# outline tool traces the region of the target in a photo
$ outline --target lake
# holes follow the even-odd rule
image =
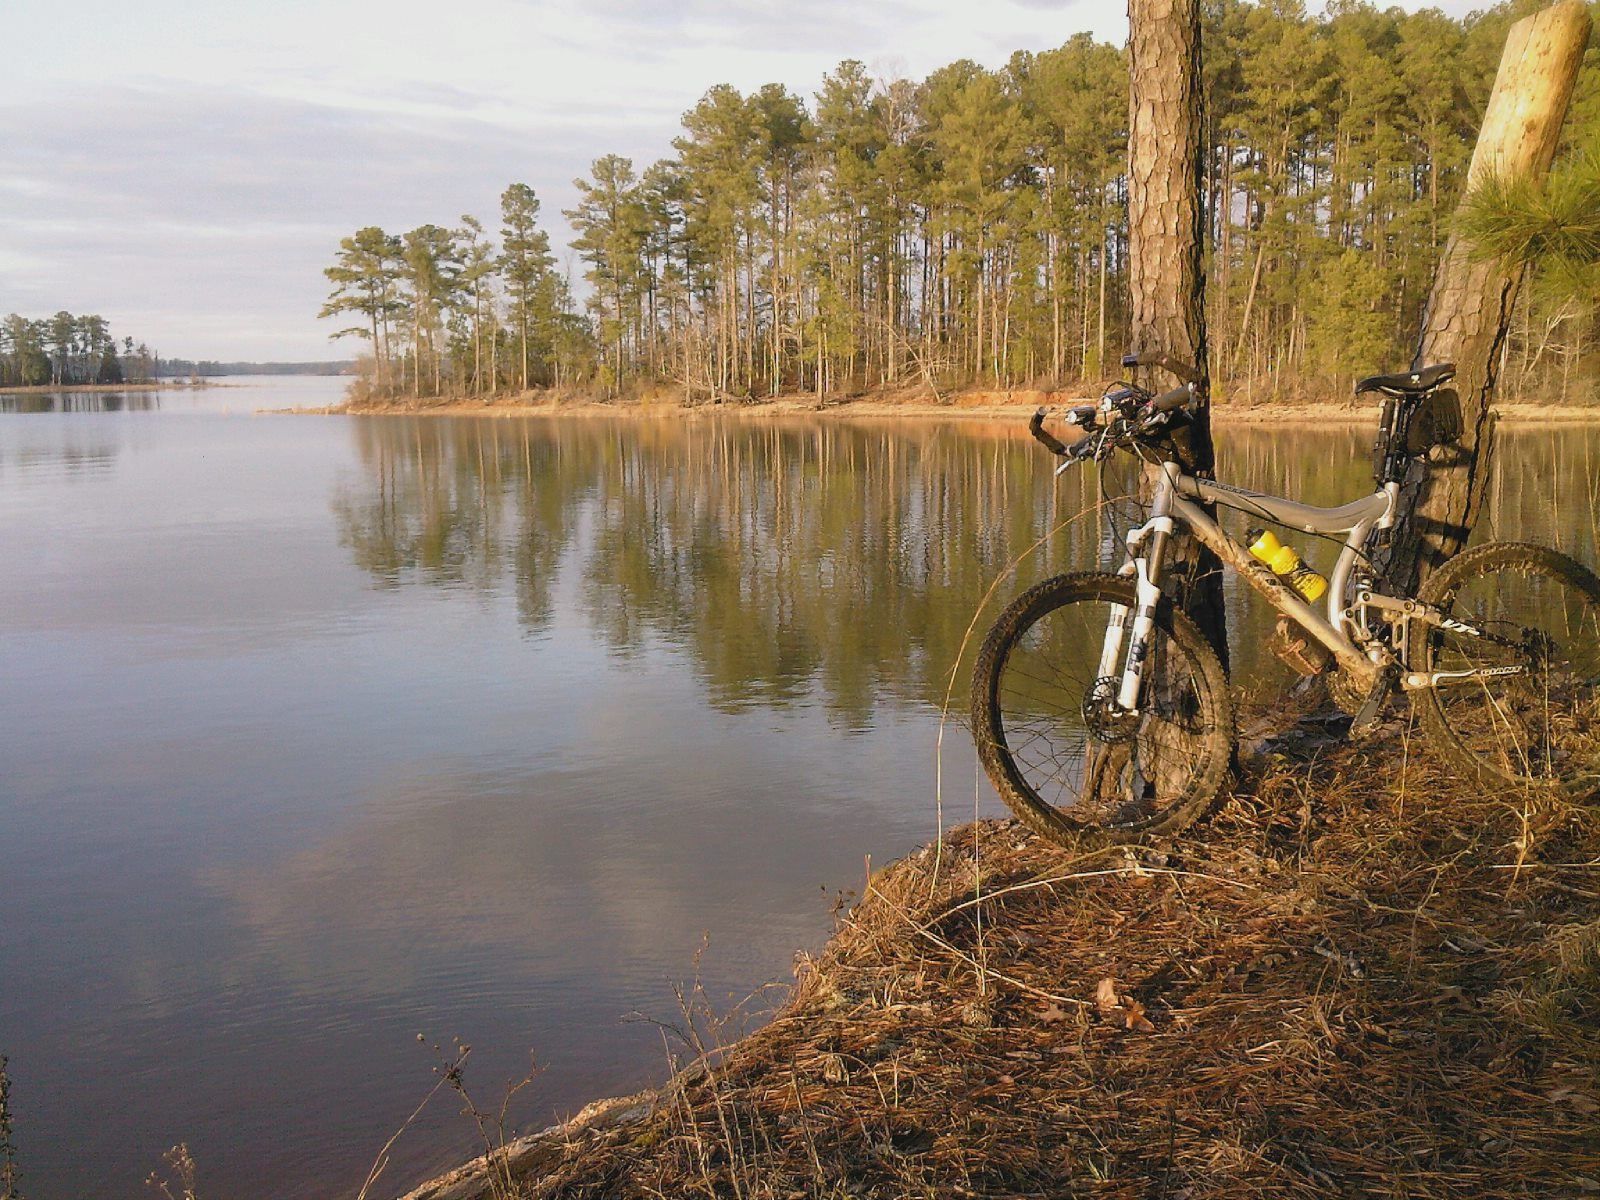
[[[817,949],[864,872],[933,838],[939,709],[975,607],[1011,559],[1055,530],[995,592],[1000,602],[1053,570],[1096,562],[1107,545],[1093,472],[1052,481],[1049,459],[1014,421],[362,418],[260,415],[257,410],[335,401],[343,380],[259,379],[202,391],[0,398],[0,1051],[10,1056],[22,1187],[31,1200],[136,1194],[168,1145],[189,1143],[204,1195],[256,1200],[353,1194],[381,1146],[432,1086],[430,1042],[470,1041],[469,1084],[486,1108],[535,1056],[542,1070],[514,1114],[526,1127],[664,1077],[661,1021],[676,1016],[672,986],[695,975],[727,1006],[790,974],[796,950]],[[1504,430],[1485,528],[1553,543],[1594,563],[1600,428],[1565,426]],[[1370,424],[1359,429],[1223,427],[1221,471],[1231,481],[1330,505],[1366,493]],[[473,1152],[474,1129],[444,1097],[399,1142],[378,1194],[392,1194]],[[942,751],[945,819],[1000,812],[958,724]],[[1287,677],[1260,652],[1271,621],[1231,592],[1240,673],[1270,688]],[[1299,548],[1325,570],[1332,553],[1301,536]]]

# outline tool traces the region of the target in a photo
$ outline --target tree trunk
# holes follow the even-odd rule
[[[377,387],[381,391],[383,383],[383,356],[382,347],[378,339],[378,305],[374,299],[369,312],[371,327],[371,333],[374,350],[374,370]]]
[[[1413,366],[1419,368],[1441,362],[1456,363],[1455,387],[1461,400],[1464,432],[1460,445],[1436,450],[1424,477],[1404,490],[1396,539],[1382,571],[1389,587],[1405,595],[1463,547],[1477,518],[1489,474],[1493,428],[1490,403],[1522,275],[1522,267],[1495,260],[1475,260],[1469,243],[1452,233],[1437,270]],[[1466,190],[1488,177],[1544,179],[1552,161],[1592,23],[1582,0],[1564,0],[1511,26],[1469,170]]]
[[[1209,420],[1209,382],[1204,300],[1202,94],[1200,11],[1198,0],[1129,0],[1130,112],[1128,146],[1128,188],[1130,352],[1161,351],[1193,366],[1198,376],[1193,422],[1174,436],[1185,471],[1209,477],[1215,468]],[[1169,543],[1168,578],[1175,581],[1179,600],[1204,631],[1226,666],[1228,660],[1220,562],[1191,538],[1175,538]],[[1165,390],[1177,380],[1154,379],[1154,390]]]

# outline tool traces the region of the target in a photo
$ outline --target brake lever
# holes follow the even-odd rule
[[[1070,467],[1087,460],[1098,460],[1103,457],[1103,450],[1105,439],[1104,431],[1096,429],[1087,433],[1085,437],[1069,446],[1063,460],[1054,470],[1053,475],[1058,477]]]

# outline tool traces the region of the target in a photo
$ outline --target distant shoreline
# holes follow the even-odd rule
[[[815,417],[838,418],[968,419],[1025,417],[1041,405],[1055,406],[1092,402],[1082,394],[1017,389],[958,393],[942,403],[927,400],[924,393],[872,394],[860,397],[834,399],[819,408],[812,396],[792,394],[750,402],[686,405],[675,397],[641,401],[604,402],[543,392],[530,392],[492,397],[466,397],[348,401],[330,406],[287,410],[302,414],[381,416],[604,417],[621,419],[727,417]],[[1226,402],[1213,406],[1213,417],[1221,424],[1275,424],[1362,425],[1376,420],[1377,404],[1336,402],[1243,404]],[[1519,423],[1600,423],[1600,406],[1511,404],[1496,406],[1499,419]]]
[[[196,380],[171,379],[152,382],[6,386],[0,388],[0,395],[34,395],[64,393],[98,393],[141,392],[231,386],[209,378],[203,378]]]

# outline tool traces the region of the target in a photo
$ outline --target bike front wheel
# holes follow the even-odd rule
[[[1490,543],[1456,556],[1426,581],[1418,597],[1441,610],[1452,624],[1417,630],[1409,650],[1410,670],[1436,677],[1432,685],[1412,692],[1412,701],[1431,740],[1452,765],[1474,780],[1492,787],[1533,787],[1583,800],[1600,793],[1600,578],[1576,560],[1549,548],[1517,543]]]
[[[1138,605],[1132,581],[1104,574],[1071,574],[1051,578],[1023,594],[1000,615],[980,651],[973,678],[972,721],[980,760],[1001,798],[1030,828],[1056,843],[1083,848],[1175,833],[1192,823],[1213,800],[1229,767],[1233,744],[1233,713],[1226,675],[1214,651],[1192,620],[1165,600],[1158,606],[1137,713],[1120,712],[1114,700],[1128,650],[1125,644],[1110,673],[1100,674],[1108,630],[1130,620]]]

